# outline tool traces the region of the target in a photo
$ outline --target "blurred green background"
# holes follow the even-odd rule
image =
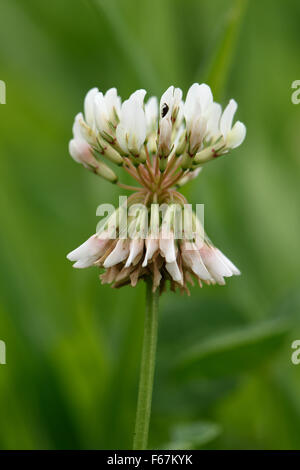
[[[300,339],[299,246],[300,221],[299,214],[299,130],[300,106],[291,104],[291,82],[300,78],[299,37],[300,4],[297,0],[252,2],[211,0],[51,0],[0,0],[0,77],[7,85],[7,105],[0,105],[0,205],[1,215],[0,248],[0,338],[7,343],[7,365],[0,365],[0,449],[131,449],[144,316],[144,284],[115,291],[99,283],[96,269],[74,270],[64,256],[93,233],[97,222],[95,207],[102,202],[118,202],[119,189],[85,171],[69,157],[67,147],[74,115],[81,110],[85,92],[95,85],[104,90],[116,85],[122,98],[141,87],[158,96],[172,83],[186,91],[193,82],[208,80],[224,106],[232,96],[239,102],[237,117],[247,125],[248,135],[243,145],[229,156],[208,165],[197,180],[184,190],[191,203],[205,203],[205,228],[214,243],[240,267],[243,276],[228,280],[226,287],[193,288],[191,298],[167,293],[161,299],[157,373],[154,392],[150,447],[212,448],[217,449],[300,449],[300,367],[291,363],[291,341]]]

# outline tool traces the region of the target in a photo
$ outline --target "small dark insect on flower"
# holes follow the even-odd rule
[[[169,107],[165,102],[162,107],[161,115],[163,119],[164,116],[165,117],[169,110]]]

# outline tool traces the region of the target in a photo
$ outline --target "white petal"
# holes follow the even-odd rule
[[[184,261],[186,265],[190,267],[193,272],[202,280],[210,280],[211,276],[205,266],[203,262],[199,251],[194,243],[183,242],[181,246],[182,256]]]
[[[93,166],[97,166],[97,162],[91,151],[90,147],[88,143],[82,139],[72,139],[69,143],[69,152],[71,156],[76,162],[81,163],[86,166],[86,165]]]
[[[138,153],[140,151],[141,147],[144,143],[146,138],[146,120],[144,111],[141,107],[136,110],[137,111],[135,115],[135,123],[134,127],[131,132],[129,140],[129,145],[130,143],[129,149],[132,149],[133,151]]]
[[[91,266],[95,263],[99,257],[101,257],[104,252],[106,246],[108,242],[108,239],[100,239],[95,235],[91,237],[81,245],[77,248],[68,254],[67,257],[70,261],[77,261],[73,266],[76,268],[83,268]]]
[[[192,171],[191,171],[186,175],[179,179],[179,180],[177,183],[178,186],[183,186],[190,181],[191,181],[198,177],[199,173],[202,171],[202,167],[199,167]]]
[[[231,99],[229,103],[223,112],[220,122],[220,130],[226,140],[226,138],[228,133],[231,129],[232,127],[232,123],[234,115],[237,109],[237,104],[235,100]]]
[[[214,279],[220,284],[224,284],[224,280],[223,277],[228,277],[232,276],[231,270],[226,266],[222,260],[218,255],[216,249],[213,247],[209,247],[206,245],[200,249],[200,253],[206,267]]]
[[[169,108],[169,110],[171,109],[173,105],[174,95],[174,86],[170,86],[163,94],[161,97],[160,102],[160,112],[162,109],[165,103]]]
[[[78,148],[77,142],[79,142],[75,140],[77,139],[71,139],[69,143],[69,152],[71,156],[76,162],[81,163],[81,154]]]
[[[86,95],[84,102],[84,108],[85,120],[88,125],[92,128],[94,127],[94,122],[95,124],[94,117],[94,101],[95,95],[99,92],[98,88],[92,88]]]
[[[182,283],[182,275],[176,261],[172,261],[174,262],[167,262],[165,266],[167,270],[171,276],[173,280],[177,282]]]
[[[200,105],[203,112],[207,109],[208,106],[212,104],[213,100],[213,96],[210,88],[207,84],[203,83],[200,85],[199,86],[198,90],[198,94],[200,101]]]
[[[179,106],[179,105],[182,100],[182,90],[179,88],[175,88],[173,93],[173,97],[174,103],[173,101],[173,106]]]
[[[117,93],[117,89],[115,88],[110,88],[105,94],[105,101],[109,118],[112,119],[113,117],[113,112],[114,108],[115,110],[119,115],[121,107],[121,102],[120,98]]]
[[[206,113],[207,108],[209,108],[213,101],[212,93],[210,87],[204,83],[200,85],[198,83],[194,83],[188,91],[186,99],[184,106],[184,113],[187,125],[188,131],[192,125],[192,121],[198,118]]]
[[[188,174],[189,178],[189,181],[193,180],[198,177],[198,176],[202,170],[203,168],[201,167],[199,167],[194,170],[189,172],[191,173]]]
[[[121,110],[120,122],[117,128],[117,138],[121,146],[124,151],[129,151],[133,153],[139,153],[140,149],[146,138],[146,122],[145,113],[143,107],[143,102],[146,91],[144,90],[138,90],[130,96],[130,98],[123,103]]]
[[[244,141],[246,134],[246,129],[245,125],[241,122],[237,121],[234,125],[230,132],[228,133],[226,141],[226,146],[229,148],[233,148],[231,149],[238,147]]]
[[[133,93],[130,96],[129,100],[134,101],[135,101],[141,106],[143,106],[144,99],[147,92],[143,89],[138,89],[140,90],[137,90]]]
[[[116,131],[116,135],[118,143],[122,150],[126,153],[128,153],[128,148],[126,134],[126,130],[122,124],[119,124],[117,127]]]
[[[151,238],[147,238],[146,241],[146,252],[144,260],[142,266],[145,267],[147,266],[149,260],[151,260],[153,256],[159,248],[159,240],[157,239]]]
[[[83,139],[82,132],[81,134],[81,129],[80,120],[81,122],[84,118],[82,113],[78,113],[75,117],[73,126],[72,130],[74,138],[77,139]]]
[[[130,249],[128,258],[125,265],[126,268],[130,266],[136,257],[143,251],[144,245],[144,240],[142,239],[135,239],[130,242]]]
[[[184,110],[184,102],[181,100],[178,104],[178,108],[177,115],[175,123],[176,129],[176,133],[177,131],[183,123],[184,115],[183,108]]]
[[[241,273],[239,269],[218,249],[216,249],[217,252],[220,257],[225,265],[231,270],[234,275],[240,275]]]
[[[158,102],[156,97],[151,97],[147,102],[145,105],[145,112],[147,127],[147,131],[148,133],[153,131],[156,130],[157,126],[158,114]]]
[[[198,99],[199,95],[199,83],[195,83],[189,88],[184,105],[184,116],[188,127],[190,126],[191,122],[195,117],[196,116],[197,108],[198,106],[198,111],[200,114],[201,110],[200,104]]]
[[[104,263],[104,267],[107,268],[111,267],[123,261],[128,257],[129,251],[129,245],[128,240],[124,240],[122,239],[118,241],[116,246],[106,259]]]
[[[162,254],[165,258],[167,263],[171,263],[175,261],[176,259],[176,250],[174,240],[174,235],[172,232],[168,232],[170,233],[166,235],[161,235],[165,237],[163,239],[162,236],[159,240],[159,247]]]
[[[219,136],[220,134],[219,125],[220,127],[220,120],[222,112],[222,109],[220,104],[216,103],[212,103],[208,108],[206,113],[207,119],[207,136],[210,138],[214,138],[215,141]]]
[[[168,119],[164,118],[160,120],[159,137],[159,148],[164,155],[168,155],[171,149],[172,141],[172,124],[171,119]]]
[[[96,125],[99,131],[104,132],[109,132],[108,119],[108,115],[106,105],[106,103],[103,95],[101,91],[95,95],[94,100],[94,114]]]
[[[96,145],[96,139],[95,132],[94,133],[95,126],[94,125],[93,129],[87,124],[81,112],[76,116],[75,121],[73,127],[73,133],[76,139],[80,138],[86,141],[92,145]]]
[[[73,266],[74,268],[81,269],[87,268],[93,266],[95,261],[97,261],[92,258],[86,258],[79,260],[74,263]]]
[[[206,128],[206,120],[199,113],[199,116],[192,121],[192,124],[190,130],[190,151],[193,155],[198,150],[201,144],[205,134]]]

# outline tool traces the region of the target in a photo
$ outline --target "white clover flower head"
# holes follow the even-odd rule
[[[103,283],[108,283],[115,287],[120,287],[129,283],[134,287],[139,280],[150,276],[153,281],[153,290],[164,289],[166,281],[170,281],[172,290],[178,288],[183,292],[189,292],[188,286],[195,278],[198,284],[225,284],[224,278],[241,274],[234,264],[217,248],[211,243],[195,213],[193,213],[189,230],[183,230],[182,236],[178,236],[178,227],[183,221],[181,211],[176,210],[188,202],[178,189],[198,177],[205,163],[229,152],[242,144],[246,134],[246,126],[239,121],[232,123],[238,105],[232,98],[223,112],[220,104],[215,102],[209,85],[194,83],[188,91],[183,103],[181,89],[171,86],[163,93],[159,101],[156,97],[151,97],[144,103],[146,91],[142,89],[134,92],[122,103],[116,88],[111,88],[104,93],[93,87],[87,94],[84,101],[84,112],[76,115],[73,127],[73,137],[69,144],[69,152],[74,160],[103,178],[133,192],[128,199],[129,236],[124,236],[120,213],[118,209],[109,220],[114,220],[113,227],[104,226],[78,248],[68,255],[68,259],[74,262],[75,269],[95,265],[105,270],[100,276]],[[110,164],[117,164],[136,181],[139,186],[129,186],[119,182]],[[137,205],[143,205],[145,211],[131,210]],[[161,213],[158,208],[165,205],[165,210]]]

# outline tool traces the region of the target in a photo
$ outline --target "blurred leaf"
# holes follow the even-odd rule
[[[219,101],[222,97],[232,63],[241,26],[244,16],[247,4],[247,0],[235,0],[234,4],[227,14],[227,23],[224,29],[223,35],[210,64],[208,69],[206,81],[211,87],[216,101]]]
[[[179,449],[188,450],[196,449],[204,446],[212,441],[218,437],[221,433],[221,428],[217,423],[208,422],[202,421],[204,422],[197,422],[185,425],[181,425],[175,426],[171,432],[171,441],[162,448],[166,449],[175,450]]]
[[[210,377],[230,375],[239,373],[256,367],[262,362],[271,357],[273,352],[277,350],[282,343],[286,335],[290,328],[290,324],[287,320],[275,319],[240,328],[226,333],[213,336],[194,346],[180,357],[175,368],[176,374],[180,374],[181,378],[205,376]]]

